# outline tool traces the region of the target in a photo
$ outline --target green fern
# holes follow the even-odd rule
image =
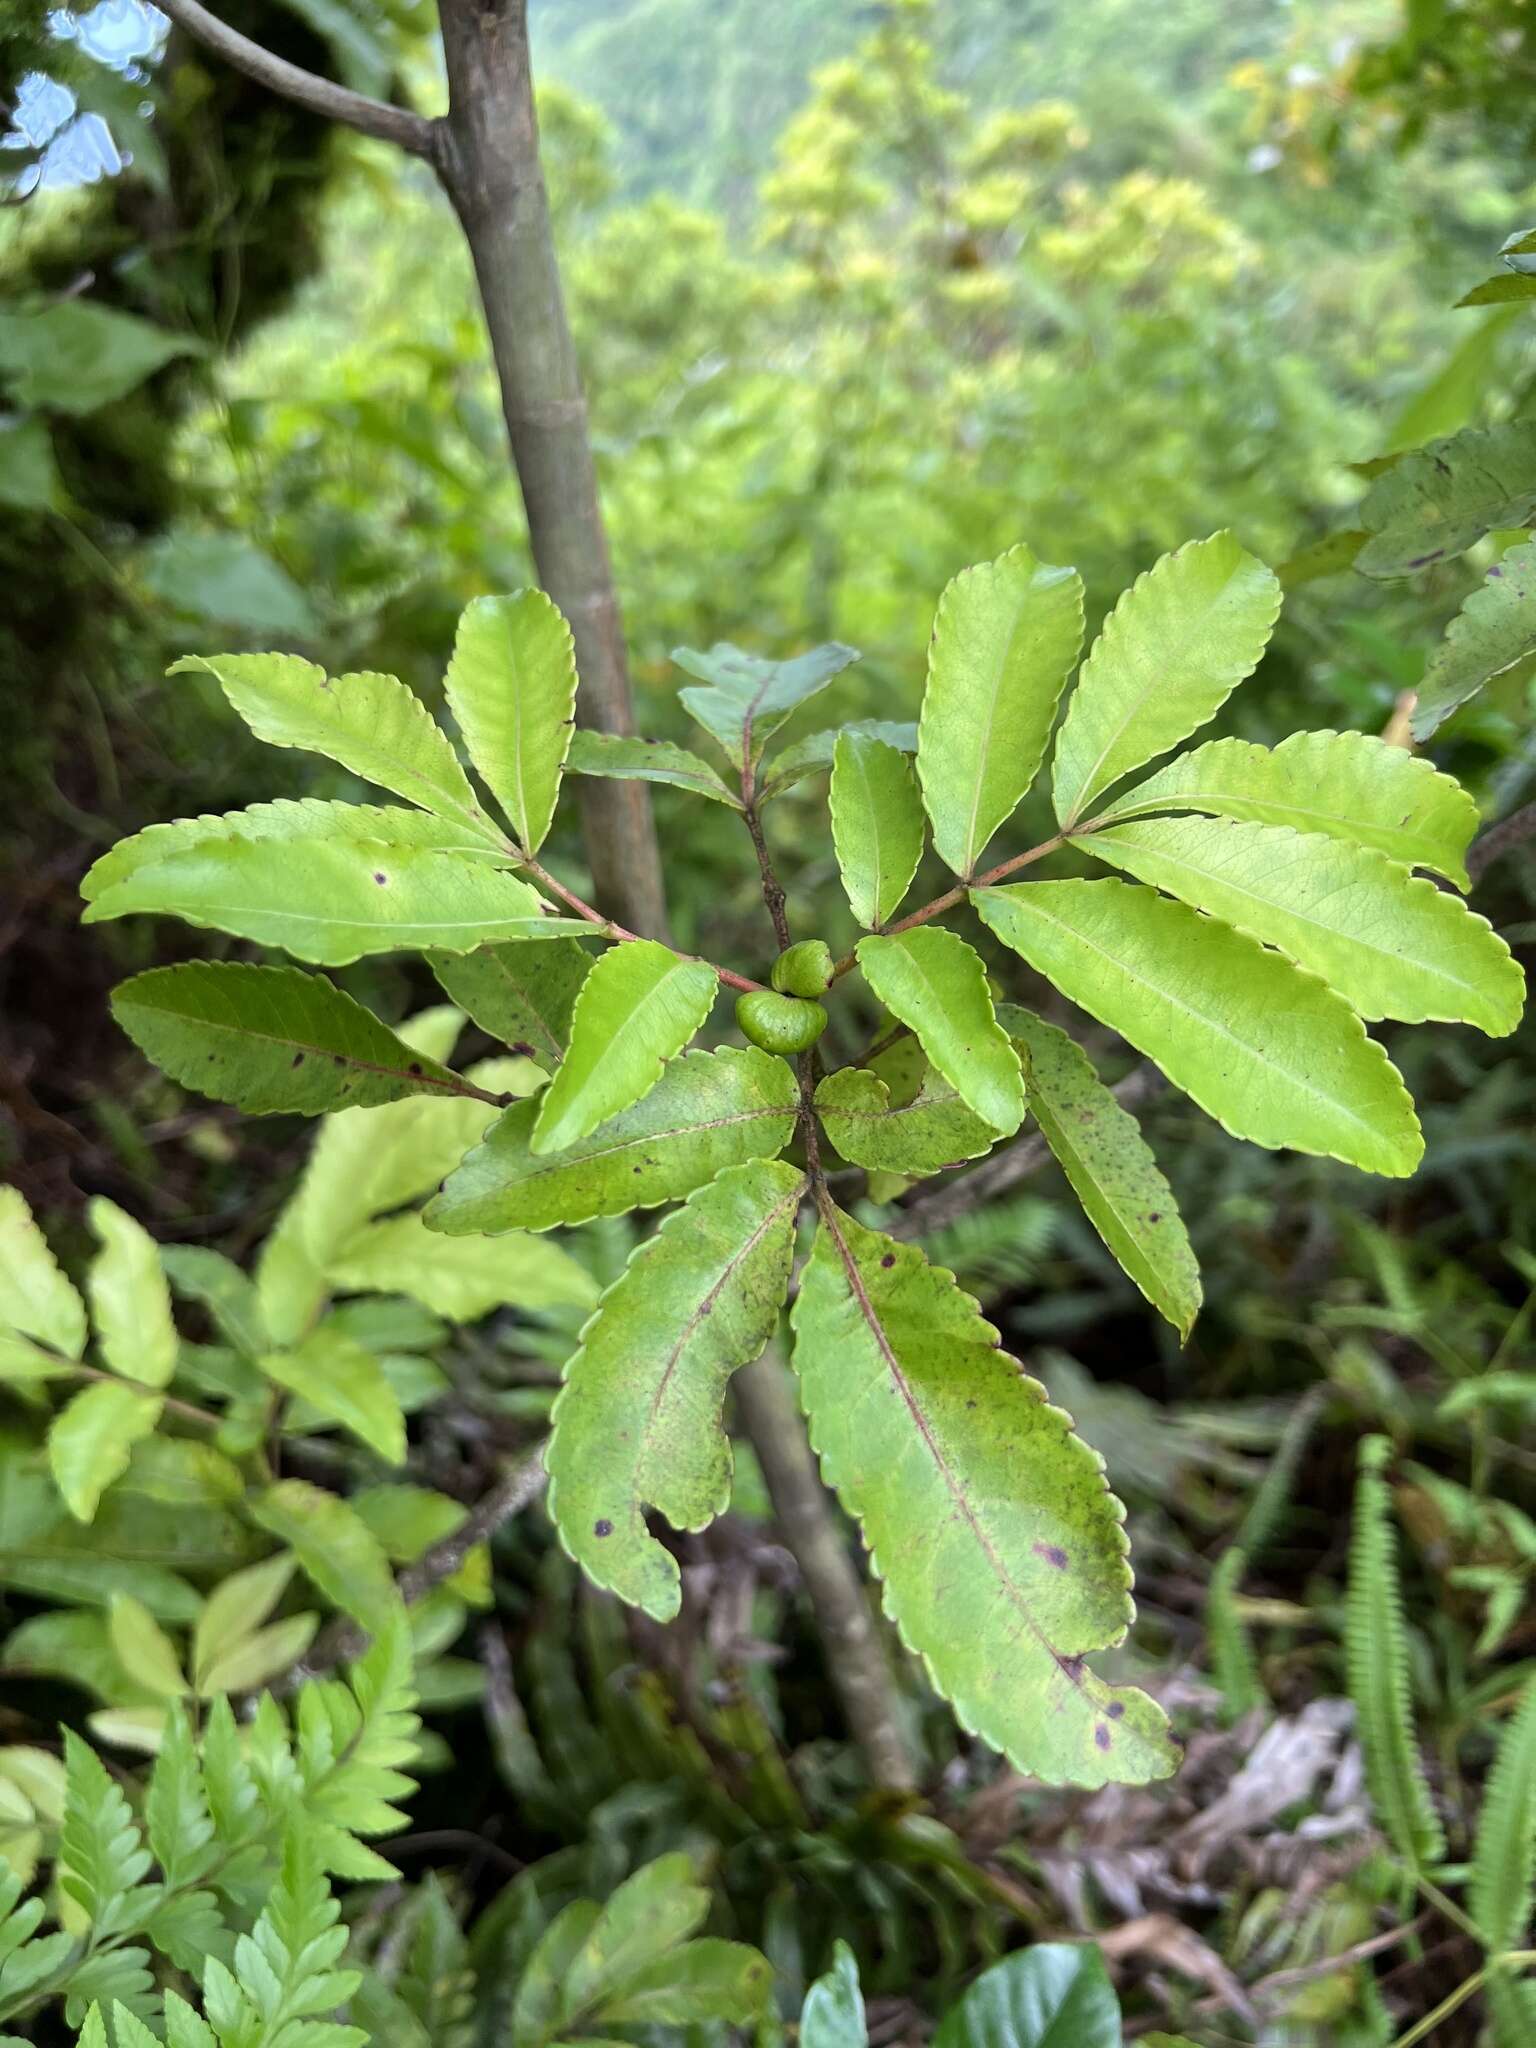
[[[1467,1904],[1473,1921],[1495,1955],[1528,1942],[1536,1885],[1536,1683],[1531,1683],[1504,1733],[1487,1785],[1473,1854]],[[1536,2035],[1536,1981],[1520,1981],[1505,1974],[1489,1987],[1496,2048],[1527,2048]]]
[[[1274,1455],[1250,1503],[1232,1543],[1215,1564],[1208,1587],[1206,1613],[1208,1645],[1213,1675],[1222,1693],[1227,1714],[1234,1720],[1265,1702],[1268,1697],[1238,1604],[1239,1589],[1249,1566],[1268,1541],[1291,1494],[1297,1465],[1323,1404],[1323,1389],[1314,1388],[1299,1402],[1284,1429]]]
[[[1040,1264],[1052,1247],[1059,1219],[1058,1207],[1038,1197],[1026,1196],[978,1208],[923,1240],[931,1261],[951,1269],[963,1285],[985,1302],[1002,1294],[1031,1286],[1038,1279]]]
[[[1422,1770],[1413,1729],[1409,1657],[1397,1570],[1390,1492],[1382,1470],[1392,1451],[1387,1439],[1373,1435],[1362,1441],[1355,1497],[1345,1621],[1345,1641],[1348,1687],[1355,1705],[1369,1793],[1380,1825],[1405,1863],[1416,1872],[1443,1859],[1444,1837]]]

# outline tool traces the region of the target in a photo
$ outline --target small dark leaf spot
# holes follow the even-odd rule
[[[968,1399],[965,1404],[967,1410],[974,1410],[978,1403],[973,1399]]]
[[[1069,1562],[1068,1554],[1065,1549],[1058,1545],[1035,1542],[1032,1547],[1035,1553],[1056,1570],[1065,1570]]]
[[[882,1268],[887,1269],[894,1266],[896,1262],[895,1253],[888,1253],[882,1257],[881,1262]]]
[[[1108,1704],[1106,1711],[1108,1717],[1114,1721],[1124,1717],[1125,1709],[1123,1702],[1115,1701]]]
[[[1080,1681],[1085,1669],[1085,1658],[1080,1655],[1062,1655],[1054,1653],[1060,1670],[1073,1682]]]
[[[535,1049],[531,1043],[524,1041],[520,1041],[513,1044],[510,1049],[513,1053],[525,1057],[533,1057]]]
[[[407,1070],[408,1074],[414,1077],[420,1076],[422,1069],[420,1063],[416,1062],[411,1062],[408,1066]]]
[[[1158,1224],[1161,1220],[1161,1212],[1149,1212],[1147,1220],[1149,1224],[1154,1225]]]
[[[294,1054],[291,1064],[292,1067],[296,1069],[303,1063],[304,1055],[302,1050]]]
[[[604,1538],[612,1534],[613,1526],[611,1521],[605,1518],[600,1518],[594,1524],[594,1535],[599,1538]]]
[[[342,1055],[337,1054],[333,1054],[333,1064],[338,1067],[344,1066],[344,1059]]]
[[[376,871],[373,878],[377,884],[381,886],[386,885],[387,881],[387,875],[383,872]]]
[[[1101,1751],[1108,1751],[1111,1747],[1112,1738],[1109,1729],[1102,1723],[1095,1724],[1094,1739],[1097,1746]]]

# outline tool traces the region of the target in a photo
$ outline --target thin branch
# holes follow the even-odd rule
[[[999,1195],[1047,1164],[1052,1156],[1043,1138],[1036,1132],[994,1155],[970,1172],[919,1197],[890,1223],[882,1226],[887,1234],[900,1239],[917,1239],[952,1224],[980,1204]],[[1122,1106],[1130,1109],[1155,1098],[1168,1085],[1160,1072],[1149,1063],[1142,1063],[1111,1090]]]
[[[436,161],[438,124],[414,111],[375,100],[292,64],[223,22],[195,0],[160,0],[163,12],[186,33],[256,83],[312,113],[350,127],[371,137],[398,145],[410,153]]]
[[[965,900],[971,890],[992,886],[1068,843],[1068,839],[1092,828],[1085,826],[1075,828],[1074,834],[1060,833],[1018,855],[1011,857],[981,875],[958,884],[923,906],[884,929],[884,935],[890,936],[922,924]],[[852,952],[837,963],[833,972],[833,979],[841,978],[856,965],[856,956]]]
[[[538,1497],[547,1482],[542,1444],[507,1469],[500,1480],[476,1503],[459,1526],[430,1547],[397,1577],[397,1589],[404,1604],[412,1605],[463,1566],[471,1552]],[[371,1639],[368,1631],[351,1617],[335,1616],[303,1657],[273,1689],[288,1695],[309,1678],[362,1655]]]
[[[1536,801],[1527,804],[1477,836],[1468,851],[1466,865],[1470,878],[1475,883],[1490,866],[1516,847],[1536,837]]]
[[[609,918],[562,883],[535,859],[514,850],[518,864],[569,908],[608,937],[618,942],[636,942],[643,936]],[[709,965],[721,981],[743,992],[762,991],[765,985],[712,962],[701,960],[700,964]],[[678,958],[686,960],[699,960],[700,956],[684,953],[674,948]]]

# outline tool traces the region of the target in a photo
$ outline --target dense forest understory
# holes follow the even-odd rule
[[[521,8],[394,0],[241,0],[224,22],[384,114],[368,134],[247,74],[187,7],[0,5],[0,1041],[0,1865],[0,2040],[110,2048],[531,2048],[596,2041],[1032,2048],[1528,2048],[1536,2039],[1536,1060],[1519,1005],[1536,931],[1536,250],[1530,30],[1522,4],[888,0],[862,7],[533,0],[538,155],[586,412],[559,380],[560,333],[524,272],[499,335],[455,37],[516,68]],[[585,469],[546,450],[585,417],[624,650],[559,588]],[[646,740],[595,711],[600,653]],[[511,250],[538,231],[524,163]],[[642,906],[652,816],[665,906]],[[534,129],[488,122],[488,161]]]

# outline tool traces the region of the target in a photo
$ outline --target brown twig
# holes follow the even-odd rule
[[[1491,865],[1518,846],[1536,837],[1536,801],[1527,804],[1477,836],[1468,851],[1466,859],[1467,873],[1475,883]]]
[[[499,1481],[470,1509],[463,1522],[397,1576],[396,1586],[403,1602],[409,1606],[462,1568],[471,1552],[538,1497],[546,1483],[542,1444],[507,1469]],[[337,1615],[321,1632],[304,1656],[273,1689],[286,1694],[292,1692],[307,1679],[360,1656],[370,1641],[370,1633],[351,1617]]]
[[[416,156],[434,160],[438,124],[414,111],[377,101],[290,63],[223,22],[195,0],[164,0],[163,11],[186,33],[251,80],[308,111],[383,141],[394,143]]]

